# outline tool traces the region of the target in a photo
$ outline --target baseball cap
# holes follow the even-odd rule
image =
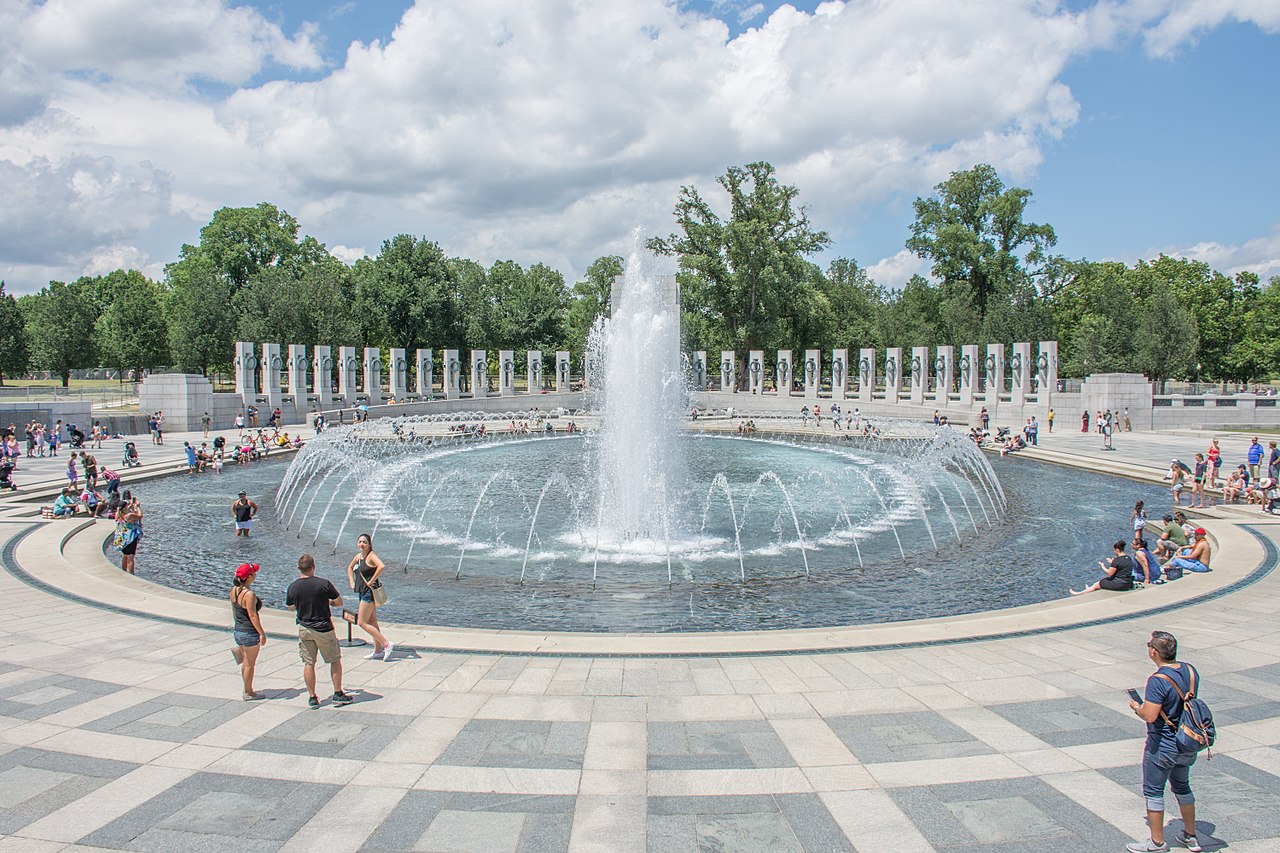
[[[238,493],[238,496],[247,496],[247,492],[243,490]]]
[[[1194,534],[1197,536],[1205,536],[1207,533],[1206,529],[1202,527],[1195,528]]]
[[[235,575],[238,580],[245,580],[251,575],[257,573],[260,569],[259,564],[252,564],[246,563],[240,565],[236,570]]]

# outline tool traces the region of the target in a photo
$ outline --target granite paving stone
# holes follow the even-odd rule
[[[17,832],[23,827],[50,814],[134,769],[136,764],[49,751],[28,747],[18,747],[0,753],[0,834]]]

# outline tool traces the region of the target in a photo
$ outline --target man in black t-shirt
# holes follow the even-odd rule
[[[312,555],[302,554],[298,561],[299,578],[288,587],[286,598],[287,608],[295,611],[299,634],[299,648],[303,663],[304,679],[309,695],[308,703],[311,710],[321,707],[316,692],[315,665],[319,654],[329,665],[334,691],[331,702],[336,706],[348,705],[354,700],[342,690],[342,665],[340,652],[333,626],[330,608],[343,606],[341,596],[329,580],[315,576],[315,564]]]

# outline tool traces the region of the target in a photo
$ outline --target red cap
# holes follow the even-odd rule
[[[236,570],[235,575],[237,579],[242,581],[246,579],[251,575],[257,573],[260,569],[259,564],[250,564],[246,563],[239,566]]]
[[[1205,536],[1207,533],[1206,528],[1200,527],[1195,529],[1194,534],[1197,536]]]

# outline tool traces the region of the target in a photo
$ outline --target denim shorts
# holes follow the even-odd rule
[[[1195,798],[1189,784],[1189,771],[1192,764],[1196,761],[1197,753],[1184,753],[1165,750],[1144,751],[1142,772],[1143,782],[1143,793],[1149,811],[1164,812],[1164,791],[1166,784],[1171,788],[1180,806],[1195,803]]]
[[[366,587],[358,593],[358,601],[364,603],[375,603],[372,590]]]
[[[261,640],[260,635],[256,632],[250,632],[235,630],[233,633],[233,637],[237,645],[242,646],[255,646],[259,645]]]

